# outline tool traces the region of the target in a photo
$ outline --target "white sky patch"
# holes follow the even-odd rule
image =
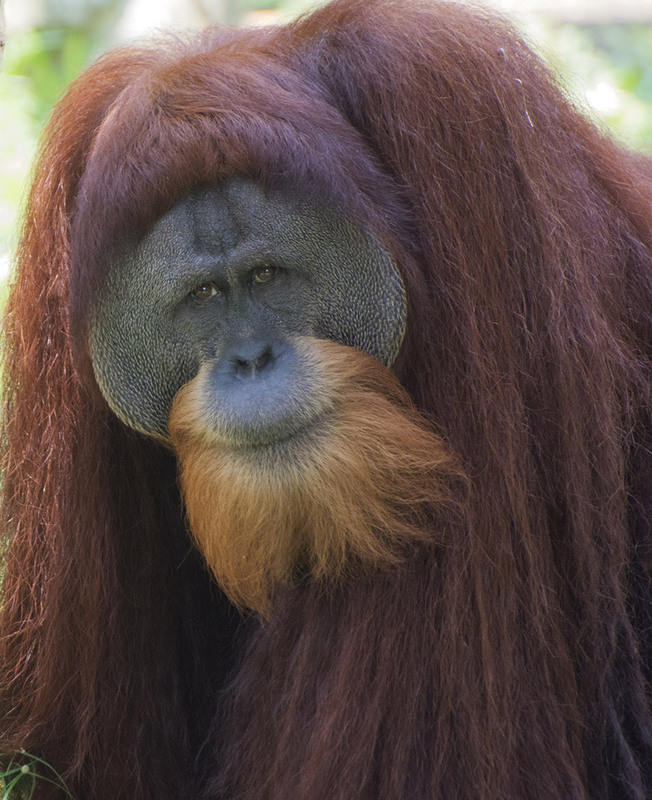
[[[591,89],[587,89],[585,93],[586,99],[590,106],[599,113],[607,115],[615,113],[621,108],[622,102],[618,89],[614,85],[604,79]]]
[[[11,272],[12,268],[12,255],[9,253],[0,253],[0,281],[3,282],[7,280]]]

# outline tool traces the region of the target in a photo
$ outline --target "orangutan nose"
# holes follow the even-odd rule
[[[239,343],[226,351],[223,357],[224,361],[229,365],[232,376],[239,379],[249,379],[254,378],[270,370],[274,365],[276,361],[272,345],[266,342],[254,341],[247,341]]]

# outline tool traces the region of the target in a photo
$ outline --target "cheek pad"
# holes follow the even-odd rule
[[[178,390],[196,374],[199,364],[195,346],[181,339],[175,326],[173,312],[165,295],[165,276],[154,275],[155,265],[160,262],[160,254],[152,253],[146,242],[133,255],[114,267],[91,316],[90,335],[90,351],[95,376],[100,389],[109,406],[125,424],[146,434],[168,437],[167,422],[172,402]]]
[[[337,263],[329,262],[319,275],[319,283],[323,283],[324,291],[319,293],[318,307],[319,313],[319,333],[325,337],[346,345],[358,348],[370,354],[388,366],[392,364],[398,354],[405,333],[407,304],[403,283],[394,263],[380,246],[368,241],[365,247],[356,247],[347,254],[355,268],[341,269]]]

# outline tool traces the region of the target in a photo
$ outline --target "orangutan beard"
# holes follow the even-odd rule
[[[356,350],[326,340],[297,339],[304,358],[310,362],[312,422],[288,439],[257,446],[240,442],[206,417],[207,371],[203,370],[177,394],[168,426],[179,463],[179,475],[190,531],[220,586],[235,605],[267,617],[277,589],[310,579],[331,587],[353,575],[391,568],[401,562],[418,542],[437,544],[441,537],[436,520],[451,499],[451,480],[461,474],[442,441],[419,414],[391,371],[377,360]]]

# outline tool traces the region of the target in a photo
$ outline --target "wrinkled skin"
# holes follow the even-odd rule
[[[314,373],[293,341],[300,336],[316,336],[361,349],[389,366],[395,359],[405,333],[406,296],[396,265],[373,236],[363,232],[342,215],[314,202],[293,199],[278,192],[265,193],[256,184],[235,178],[219,186],[194,192],[161,219],[132,253],[115,265],[91,318],[91,354],[97,381],[109,405],[126,424],[146,434],[168,439],[167,423],[172,402],[179,389],[193,379],[204,364],[210,365],[212,391],[206,412],[236,438],[256,445],[286,438],[311,420]]]

